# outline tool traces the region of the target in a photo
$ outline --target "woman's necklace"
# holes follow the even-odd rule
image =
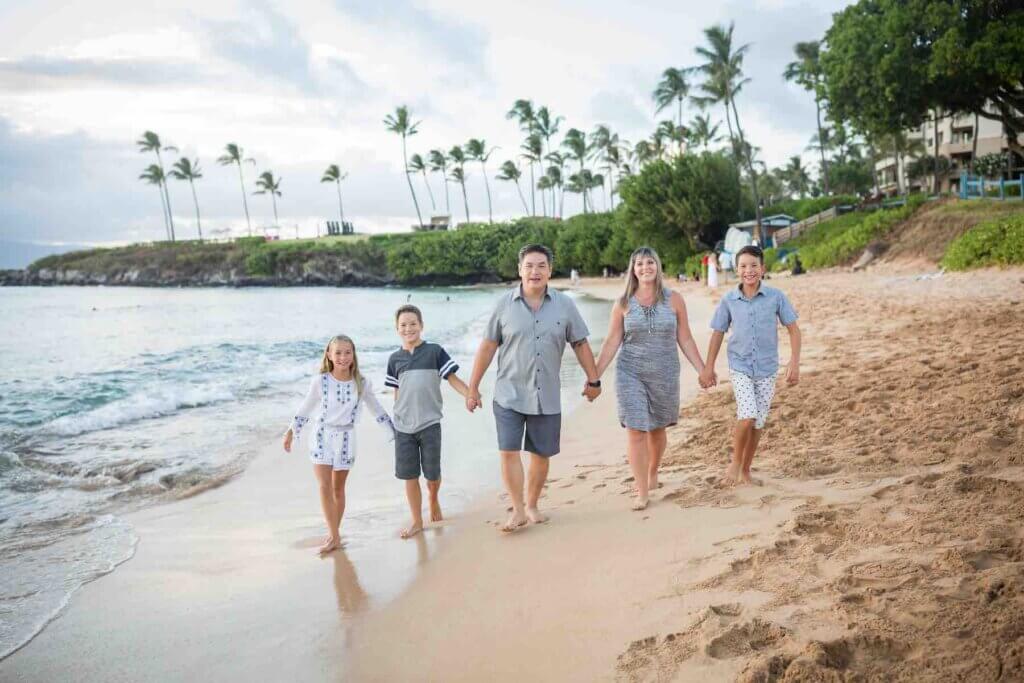
[[[649,305],[644,305],[640,300],[639,296],[635,296],[636,300],[647,323],[649,335],[654,333],[654,322],[658,300],[657,296],[653,297],[652,303]]]

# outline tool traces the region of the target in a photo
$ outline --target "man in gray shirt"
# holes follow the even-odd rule
[[[550,457],[559,452],[561,419],[560,394],[560,367],[565,343],[570,344],[588,379],[583,394],[592,402],[601,392],[592,350],[587,342],[589,332],[572,299],[547,285],[552,273],[552,252],[543,245],[529,244],[519,251],[520,284],[501,297],[489,321],[474,362],[466,405],[471,411],[481,406],[480,382],[497,351],[498,369],[493,403],[504,482],[514,510],[502,529],[511,532],[530,522],[543,523],[548,519],[538,510],[538,501],[547,478]],[[521,459],[521,449],[531,454],[524,502],[524,472]]]

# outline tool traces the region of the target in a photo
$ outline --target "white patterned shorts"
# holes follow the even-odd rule
[[[355,458],[355,429],[338,429],[317,424],[310,440],[310,458],[313,463],[319,465],[330,465],[335,470],[349,470],[353,467]]]
[[[765,425],[775,390],[776,375],[762,378],[754,378],[747,374],[730,369],[730,376],[736,401],[737,420],[755,419],[755,429],[763,429]]]

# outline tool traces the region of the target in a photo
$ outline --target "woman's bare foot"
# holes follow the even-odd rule
[[[526,515],[519,513],[513,512],[505,523],[501,528],[502,531],[507,532],[512,532],[526,525],[528,522]]]
[[[433,522],[438,522],[443,521],[443,517],[441,508],[439,502],[436,500],[430,500],[430,520]]]
[[[318,548],[318,554],[326,554],[338,549],[341,547],[340,538],[329,536],[326,542]]]
[[[643,498],[637,497],[634,501],[632,506],[632,510],[637,511],[641,511],[646,509],[649,505],[649,501],[647,498]]]
[[[413,522],[410,526],[402,530],[400,534],[401,538],[406,539],[410,538],[416,535],[422,531],[423,527],[422,522]]]
[[[536,524],[541,524],[547,522],[549,519],[536,508],[527,508],[526,515],[530,522]]]

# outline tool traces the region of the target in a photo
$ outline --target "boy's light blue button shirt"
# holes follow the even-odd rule
[[[797,321],[798,315],[785,295],[779,290],[762,284],[751,299],[744,296],[740,285],[725,294],[714,314],[710,326],[713,330],[725,333],[732,325],[732,331],[728,339],[727,353],[730,369],[758,378],[773,376],[777,373],[779,365],[777,320],[784,325],[789,325]]]

